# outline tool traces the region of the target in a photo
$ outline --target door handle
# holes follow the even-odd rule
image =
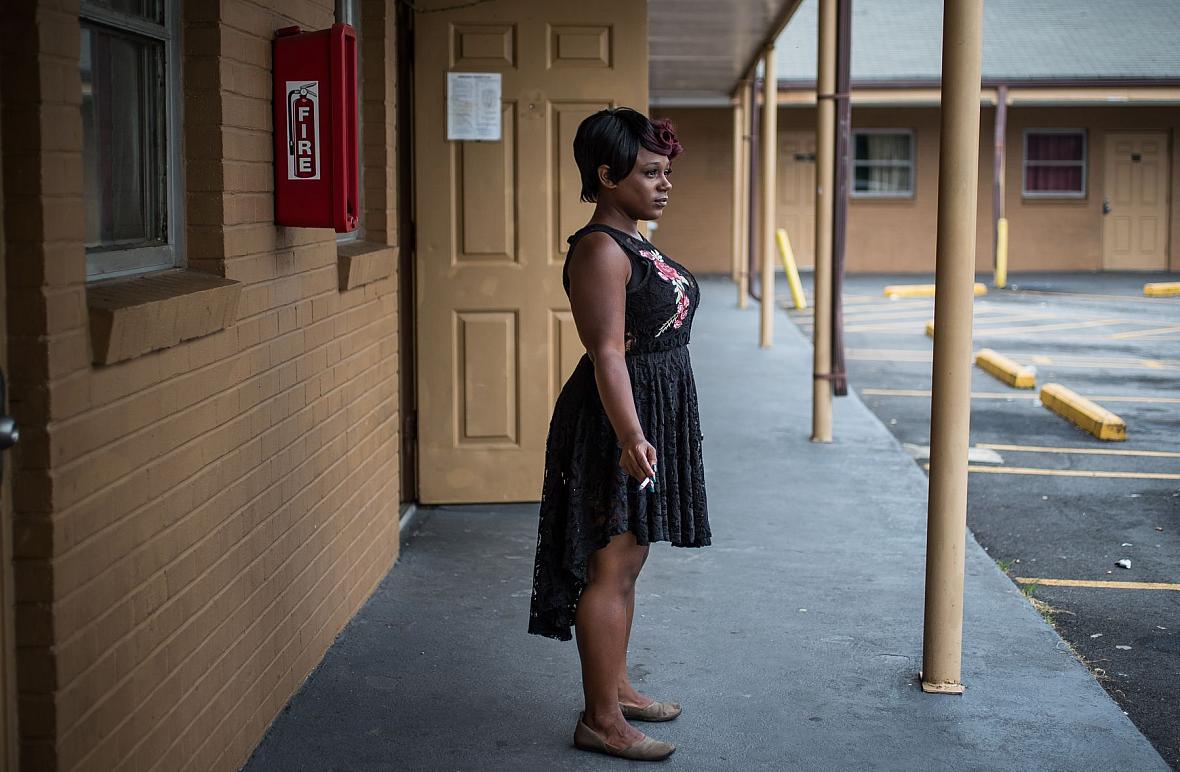
[[[2,412],[6,403],[6,384],[3,371],[0,371],[0,450],[5,450],[15,445],[20,439],[19,427],[13,419]]]
[[[13,419],[2,412],[6,403],[6,386],[3,371],[0,371],[0,451],[10,448],[18,442],[20,438],[19,428]],[[3,478],[3,456],[0,454],[0,482]]]
[[[19,428],[13,419],[8,416],[4,415],[0,417],[0,450],[6,450],[12,447],[19,442],[20,436]]]
[[[1103,199],[1102,210],[1103,214],[1109,214],[1112,210],[1110,203],[1109,198],[1104,197]]]

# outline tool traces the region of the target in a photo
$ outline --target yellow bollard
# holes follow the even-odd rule
[[[777,228],[776,233],[776,241],[781,258],[795,308],[802,310],[807,308],[806,298],[803,290],[796,263],[787,233],[784,228]]]
[[[1005,288],[1007,282],[1008,222],[1006,218],[1000,217],[997,222],[997,233],[996,262],[994,276],[994,283],[996,288]]]

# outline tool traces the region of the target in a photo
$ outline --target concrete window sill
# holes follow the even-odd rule
[[[398,248],[393,246],[357,240],[339,243],[337,248],[340,291],[345,291],[371,283],[390,276],[397,260]]]
[[[107,365],[141,356],[147,353],[176,345],[182,341],[205,336],[232,326],[236,320],[242,283],[208,273],[186,270],[171,270],[94,283],[87,287],[87,299],[94,364]]]

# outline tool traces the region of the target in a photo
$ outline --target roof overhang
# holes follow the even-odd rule
[[[1119,105],[1170,106],[1180,103],[1180,79],[1102,78],[1019,79],[982,78],[981,104],[996,105],[1000,85],[1007,88],[1006,103],[1013,106],[1115,106]],[[885,81],[865,80],[852,81],[850,95],[853,106],[870,107],[901,106],[938,106],[941,97],[939,81],[927,79]],[[778,85],[778,102],[780,106],[802,107],[815,105],[815,81],[799,80],[779,80]]]
[[[672,107],[728,105],[739,83],[751,75],[763,50],[776,39],[803,0],[648,0],[649,82],[650,103],[655,106]]]

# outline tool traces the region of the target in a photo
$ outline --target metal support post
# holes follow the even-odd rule
[[[1005,217],[1005,144],[1007,113],[1008,90],[1006,85],[999,85],[997,89],[994,134],[993,207],[994,261],[994,285],[998,288],[1005,288],[1007,281],[1007,221]]]
[[[965,537],[967,496],[972,337],[981,77],[982,0],[948,0],[944,7],[940,146],[937,225],[935,323],[924,629],[922,687],[925,692],[962,694],[961,669]]]
[[[775,227],[777,151],[777,82],[775,56],[775,48],[772,42],[765,50],[763,58],[763,104],[761,134],[763,138],[761,159],[761,189],[760,254],[761,262],[760,303],[760,347],[765,348],[773,346],[773,327],[775,303]]]
[[[813,375],[812,442],[832,442],[831,414],[832,404],[831,364],[832,284],[832,250],[834,187],[834,157],[836,46],[836,0],[819,0],[817,81],[815,237]]]
[[[749,141],[747,128],[749,92],[748,84],[742,83],[737,90],[734,108],[733,180],[734,184],[733,211],[732,280],[739,285],[739,305],[745,293],[741,286],[745,265],[747,223],[748,211],[748,149]]]

